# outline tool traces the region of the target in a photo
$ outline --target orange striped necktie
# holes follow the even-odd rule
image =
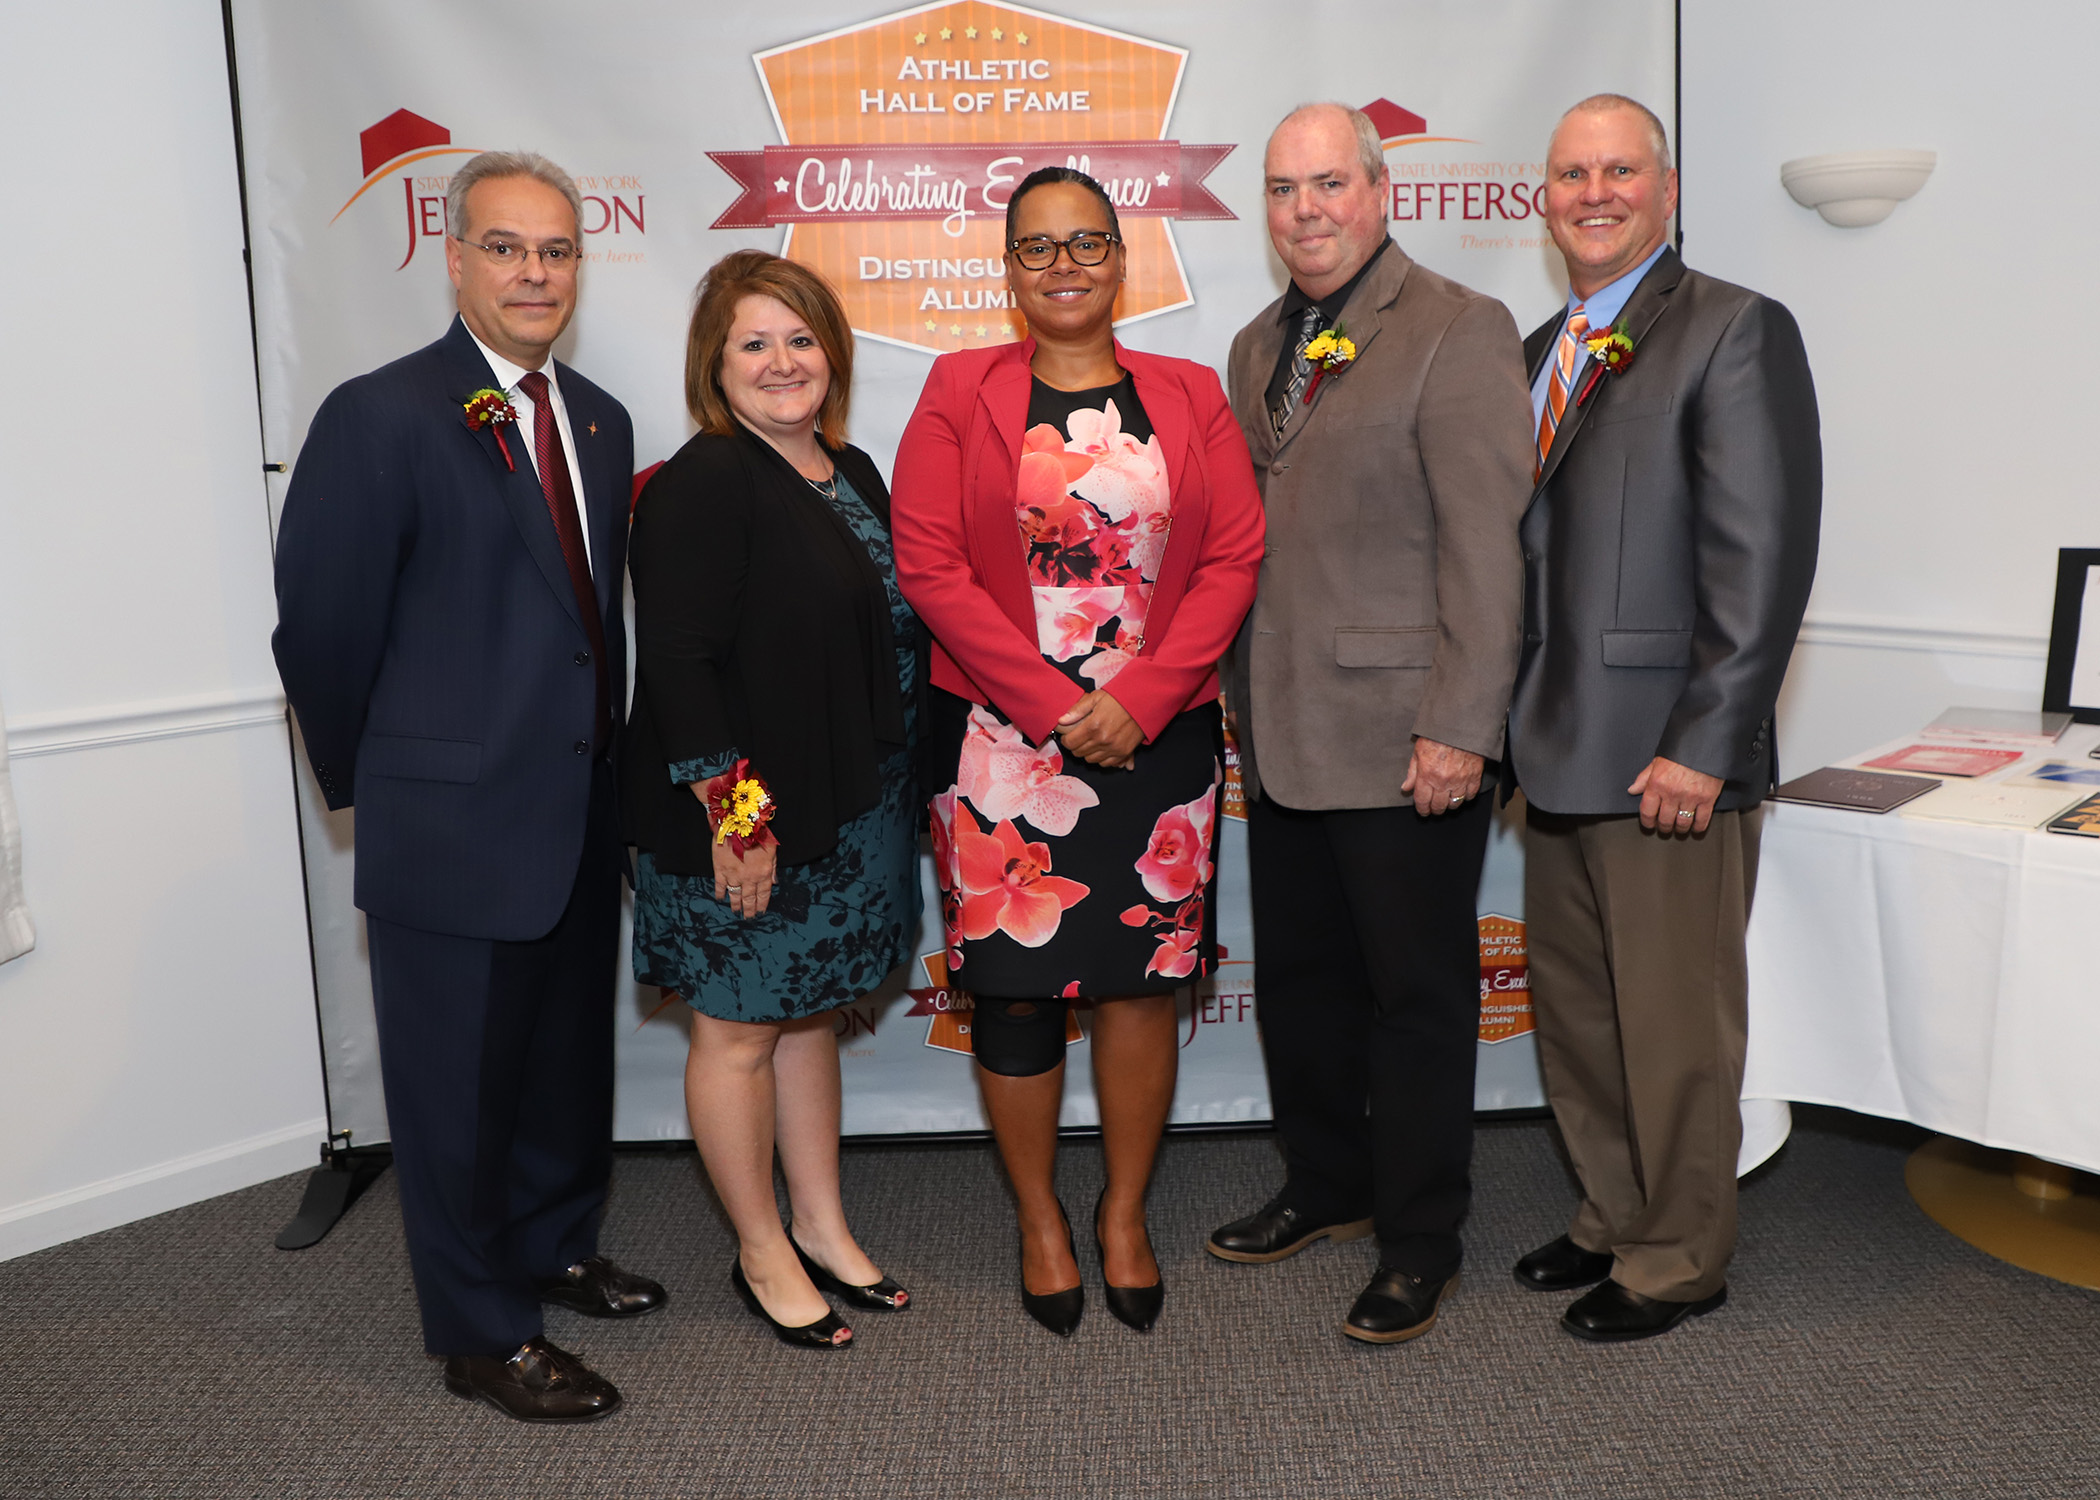
[[[1582,342],[1589,328],[1585,311],[1579,306],[1568,318],[1556,347],[1553,366],[1538,430],[1535,481],[1540,476],[1568,402],[1574,371],[1583,351]]]

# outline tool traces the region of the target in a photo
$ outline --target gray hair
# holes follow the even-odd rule
[[[1561,118],[1563,122],[1576,113],[1598,114],[1623,109],[1633,112],[1643,123],[1655,159],[1661,172],[1666,173],[1672,169],[1671,153],[1665,129],[1658,117],[1644,105],[1629,97],[1614,93],[1600,93],[1581,100],[1566,111]]]
[[[1359,161],[1369,181],[1374,181],[1386,167],[1383,142],[1379,129],[1364,111],[1338,101],[1315,101],[1302,104],[1290,111],[1278,125],[1278,130],[1295,118],[1313,111],[1334,110],[1345,116],[1355,135]]]
[[[579,240],[581,236],[581,196],[569,175],[543,154],[522,152],[483,152],[471,158],[452,176],[446,199],[446,221],[448,234],[462,238],[466,231],[466,202],[471,189],[481,181],[525,177],[538,181],[560,193],[568,201]]]

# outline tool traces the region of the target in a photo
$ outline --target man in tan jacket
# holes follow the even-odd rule
[[[1268,227],[1292,285],[1234,339],[1229,387],[1263,490],[1269,537],[1255,604],[1235,646],[1226,679],[1248,793],[1258,1012],[1287,1181],[1269,1205],[1214,1232],[1207,1248],[1228,1261],[1273,1263],[1317,1240],[1379,1236],[1379,1269],[1347,1315],[1342,1332],[1369,1343],[1399,1342],[1428,1332],[1457,1277],[1468,1198],[1478,997],[1476,891],[1491,819],[1490,796],[1518,654],[1523,582],[1516,528],[1531,488],[1531,425],[1520,336],[1504,306],[1413,263],[1385,234],[1390,185],[1377,129],[1359,110],[1316,104],[1292,112],[1269,139],[1264,166]]]

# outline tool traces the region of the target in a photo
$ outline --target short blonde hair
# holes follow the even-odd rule
[[[1666,131],[1659,118],[1649,108],[1628,96],[1612,93],[1600,93],[1581,100],[1563,113],[1562,121],[1577,113],[1604,113],[1619,109],[1629,110],[1637,115],[1644,124],[1659,171],[1666,173],[1672,169],[1671,153]]]
[[[829,367],[828,389],[816,421],[821,442],[834,451],[846,446],[854,345],[851,328],[837,293],[824,277],[800,264],[765,251],[745,250],[729,253],[710,268],[699,287],[689,328],[684,389],[688,411],[702,431],[717,435],[734,434],[740,427],[721,386],[720,367],[739,304],[747,296],[769,296],[788,307],[812,331]]]

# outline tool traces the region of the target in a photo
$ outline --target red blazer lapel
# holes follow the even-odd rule
[[[978,389],[978,418],[972,421],[968,454],[970,491],[966,517],[973,567],[1009,619],[1033,640],[1036,633],[1033,601],[1014,506],[1031,384],[1029,360],[1035,347],[1032,339],[1010,347],[1013,353],[988,372]]]
[[[1164,637],[1194,564],[1195,551],[1207,528],[1207,485],[1199,464],[1196,475],[1187,473],[1192,452],[1193,414],[1185,387],[1149,355],[1122,350],[1118,345],[1118,360],[1132,372],[1140,401],[1151,424],[1167,467],[1172,505],[1172,526],[1148,613],[1146,653],[1153,649],[1153,642]]]

